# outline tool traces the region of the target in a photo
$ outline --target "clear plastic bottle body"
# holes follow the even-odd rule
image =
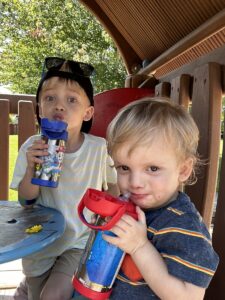
[[[118,273],[125,254],[122,250],[115,246],[107,242],[103,239],[102,234],[115,235],[109,231],[100,231],[92,230],[88,240],[77,271],[75,275],[77,279],[86,287],[94,291],[102,293],[110,291]],[[98,217],[95,225],[99,226],[104,224],[105,220],[99,216]]]
[[[78,214],[82,222],[87,226],[92,229],[79,265],[77,270],[73,278],[73,283],[75,290],[87,298],[95,300],[104,300],[109,299],[112,289],[115,280],[125,256],[125,252],[114,245],[105,241],[102,234],[113,236],[115,236],[111,230],[125,213],[131,216],[135,219],[137,219],[136,208],[134,204],[128,200],[129,198],[129,192],[119,197],[114,197],[108,193],[90,188],[86,192],[82,198],[78,206]],[[96,215],[96,220],[95,224],[88,222],[85,217],[84,212],[86,208]]]

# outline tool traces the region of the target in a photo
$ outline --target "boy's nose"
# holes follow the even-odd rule
[[[59,111],[63,111],[65,109],[63,104],[61,100],[60,102],[59,99],[55,104],[55,110]]]
[[[54,108],[58,111],[63,111],[65,109],[63,107],[57,106]]]
[[[129,183],[132,188],[142,188],[144,185],[144,181],[141,175],[142,174],[137,173],[135,174],[131,174],[129,178]]]

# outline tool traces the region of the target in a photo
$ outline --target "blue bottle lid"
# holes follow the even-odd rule
[[[42,134],[50,139],[59,139],[64,140],[66,141],[68,137],[68,133],[66,130],[68,125],[66,122],[57,120],[50,120],[46,118],[42,118],[41,121],[41,132]]]

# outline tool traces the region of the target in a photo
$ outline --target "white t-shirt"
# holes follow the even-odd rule
[[[82,197],[88,188],[92,188],[100,190],[108,190],[107,183],[116,184],[116,172],[111,159],[107,152],[105,139],[88,134],[84,134],[84,141],[81,147],[74,153],[65,153],[58,188],[40,187],[40,194],[37,200],[37,203],[47,207],[51,207],[57,209],[65,216],[66,226],[65,232],[62,237],[46,248],[39,252],[23,259],[23,271],[26,276],[39,276],[51,268],[55,261],[56,257],[61,255],[64,251],[74,248],[84,249],[89,234],[89,230],[79,219],[77,211],[77,207]],[[34,139],[41,138],[37,135],[29,138],[20,148],[10,188],[14,189],[18,189],[19,184],[23,178],[27,167],[26,150],[33,143]],[[85,217],[90,221],[91,212],[86,212]]]

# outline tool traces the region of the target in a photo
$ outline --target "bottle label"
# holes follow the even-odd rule
[[[116,276],[118,272],[124,256],[124,252],[117,247],[105,241],[102,237],[102,231],[99,231],[97,234],[94,242],[89,256],[86,262],[86,274],[89,282],[89,286],[93,289],[97,288],[99,290],[100,286],[102,290],[111,288]],[[104,234],[114,235],[111,231],[104,231]]]
[[[45,181],[50,182],[50,186],[53,185],[53,186],[58,183],[59,178],[61,171],[62,164],[65,150],[65,141],[63,140],[53,140],[49,139],[47,140],[48,146],[48,150],[49,154],[50,155],[41,157],[44,163],[40,164],[36,164],[35,169],[34,178],[40,180],[40,185],[44,185],[48,186],[48,183],[44,183],[41,181]]]

